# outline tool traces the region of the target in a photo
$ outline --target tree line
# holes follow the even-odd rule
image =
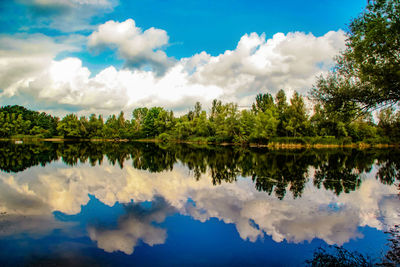
[[[295,92],[288,102],[284,90],[280,90],[274,98],[271,94],[258,94],[250,109],[240,110],[236,103],[223,103],[215,99],[208,113],[204,110],[199,102],[188,112],[181,116],[174,116],[173,112],[160,107],[147,108],[143,107],[134,109],[132,113],[132,119],[126,119],[123,112],[104,119],[102,115],[93,114],[88,117],[84,116],[79,117],[74,114],[69,114],[61,119],[43,112],[32,111],[20,106],[5,106],[0,108],[0,137],[27,136],[46,137],[79,138],[84,139],[97,138],[120,139],[154,139],[184,141],[184,140],[195,141],[243,143],[293,142],[304,143],[317,142],[321,143],[366,142],[398,142],[400,138],[400,112],[390,107],[380,111],[378,115],[379,122],[375,123],[371,115],[367,114],[360,116],[355,112],[338,113],[319,104],[315,105],[311,116],[307,110],[303,96]]]

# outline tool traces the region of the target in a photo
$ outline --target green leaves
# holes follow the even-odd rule
[[[346,111],[350,109],[356,110],[364,112],[381,106],[398,104],[400,99],[400,2],[397,0],[372,0],[367,6],[364,12],[351,22],[347,36],[346,50],[338,56],[335,68],[327,77],[320,77],[316,85],[312,90],[311,94],[313,98],[325,104],[331,105],[336,109],[342,109]]]
[[[57,127],[57,130],[59,134],[67,138],[80,138],[84,137],[84,128],[83,126],[75,114],[68,114],[60,121]]]
[[[270,94],[266,93],[268,94],[258,94],[256,97],[256,101],[252,106],[252,111],[256,113],[260,112],[264,112],[269,109],[275,108],[275,106],[273,98]]]

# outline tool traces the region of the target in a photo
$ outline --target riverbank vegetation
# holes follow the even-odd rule
[[[360,142],[371,144],[384,143],[398,143],[400,139],[400,112],[390,108],[382,109],[378,114],[378,123],[375,123],[370,113],[361,116],[354,112],[335,112],[319,104],[315,105],[311,116],[307,109],[303,97],[296,92],[288,102],[284,91],[280,90],[276,95],[275,99],[269,94],[258,94],[251,108],[240,110],[236,103],[223,103],[217,100],[213,100],[211,110],[207,113],[198,102],[188,113],[178,117],[173,112],[160,107],[148,108],[144,107],[133,110],[131,119],[126,119],[123,112],[117,115],[112,115],[105,119],[100,115],[93,114],[88,117],[82,116],[78,118],[75,114],[69,114],[60,119],[54,116],[30,110],[20,106],[5,106],[0,108],[0,137],[5,138],[15,137],[20,138],[28,137],[39,138],[92,139],[149,139],[162,141],[228,143],[249,143],[277,145],[282,144],[304,144],[343,145]]]

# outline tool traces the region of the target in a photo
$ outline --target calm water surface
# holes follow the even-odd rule
[[[383,233],[400,222],[400,209],[397,185],[400,177],[400,150],[337,150],[271,151],[253,148],[147,144],[139,143],[50,143],[16,144],[0,142],[0,265],[103,266],[146,266],[219,265],[242,266],[254,265],[271,266],[289,266],[304,265],[306,259],[312,258],[313,251],[320,246],[343,245],[346,249],[367,254],[375,260],[386,251],[387,234]]]

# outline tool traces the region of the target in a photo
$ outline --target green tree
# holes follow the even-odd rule
[[[114,113],[113,115],[109,116],[106,121],[104,125],[104,136],[107,138],[119,138],[120,136],[119,131],[118,120]]]
[[[254,130],[253,128],[252,132],[250,136],[250,139],[255,141],[258,142],[268,142],[268,140],[272,137],[276,135],[277,125],[278,125],[278,121],[275,110],[273,109],[268,109],[264,112],[259,112],[255,117]]]
[[[400,140],[400,110],[395,113],[394,109],[390,107],[391,108],[382,109],[378,114],[379,123],[378,124],[378,130],[381,136],[387,137],[388,138],[392,140]]]
[[[374,124],[373,121],[372,115],[369,113],[362,116],[360,116],[355,120],[351,122],[348,126],[348,131],[350,137],[351,135],[353,143],[355,141],[362,141],[371,138],[375,138],[377,133],[377,129]]]
[[[124,116],[124,112],[122,111],[121,111],[117,118],[117,122],[118,136],[120,138],[126,138],[128,135],[128,131],[130,124],[130,122],[125,120]]]
[[[59,123],[57,129],[58,133],[63,136],[67,138],[80,138],[82,137],[83,127],[80,121],[75,114],[67,114]]]
[[[312,90],[311,94],[315,99],[333,106],[334,110],[345,110],[354,109],[364,111],[370,110],[380,106],[398,104],[400,99],[400,1],[396,0],[370,0],[364,12],[351,22],[347,36],[346,48],[337,59],[336,67],[327,77],[320,77],[316,85]]]
[[[242,110],[240,118],[240,133],[238,142],[239,141],[246,141],[244,142],[250,141],[250,137],[253,133],[255,126],[255,114],[252,112],[248,110]]]
[[[144,107],[140,108],[137,108],[133,110],[132,114],[133,120],[136,123],[132,123],[135,132],[138,133],[138,136],[143,136],[143,132],[142,134],[143,128],[143,124],[146,116],[148,112],[148,108]]]
[[[104,122],[102,117],[100,114],[97,118],[95,114],[91,114],[89,118],[87,129],[89,137],[91,138],[96,137],[103,137],[103,132]]]
[[[203,137],[207,137],[211,135],[212,134],[211,125],[207,118],[207,115],[205,111],[201,111],[200,115],[194,119],[193,124],[194,122],[194,134],[197,136]]]
[[[286,96],[285,91],[282,89],[277,92],[275,100],[278,114],[278,118],[277,135],[280,136],[287,136],[288,134],[286,130],[286,127],[288,123],[288,105]]]
[[[252,108],[253,112],[257,113],[260,112],[265,112],[265,111],[274,107],[275,107],[274,101],[272,96],[271,95],[267,93],[268,94],[258,94],[256,97],[256,102],[252,104]]]
[[[308,117],[306,109],[304,102],[303,97],[296,92],[295,92],[290,100],[290,105],[287,110],[288,123],[285,129],[292,136],[302,136],[307,135],[308,127],[309,127],[308,122]]]
[[[173,128],[174,124],[174,116],[172,111],[168,111],[162,108],[161,108],[157,116],[154,121],[154,127],[157,135],[158,134],[168,132]]]
[[[194,109],[194,115],[195,117],[199,117],[201,113],[202,109],[200,102],[196,102]]]
[[[220,142],[231,142],[239,133],[239,115],[237,105],[233,103],[222,104],[218,101],[214,115],[214,117],[211,125],[214,130],[215,134],[216,140]]]
[[[160,129],[162,129],[162,126],[159,119],[159,115],[163,109],[164,108],[158,107],[153,107],[149,109],[143,122],[143,132],[146,137],[154,137],[160,134],[161,133]]]
[[[47,114],[43,112],[40,113],[36,111],[29,110],[24,107],[16,105],[12,106],[7,105],[0,108],[0,113],[4,113],[3,122],[3,126],[4,130],[7,130],[7,134],[2,136],[9,136],[12,134],[31,134],[31,130],[35,128],[34,132],[37,134],[41,134],[45,137],[49,137],[57,134],[57,130],[58,118]]]
[[[221,113],[222,106],[222,102],[217,100],[218,99],[214,99],[212,103],[212,105],[210,117],[210,121],[213,122],[215,120],[218,113]]]
[[[180,140],[184,140],[188,138],[191,134],[192,133],[191,124],[186,120],[182,120],[177,122],[174,128],[174,136],[175,136]]]
[[[314,106],[314,113],[310,120],[310,125],[315,135],[320,136],[327,136],[344,137],[348,136],[348,126],[351,122],[353,118],[351,117],[343,116],[343,113],[341,113],[331,110],[329,105],[325,108],[319,103]]]
[[[84,116],[82,116],[79,118],[80,126],[81,124],[80,129],[80,137],[83,138],[88,138],[88,134],[89,134],[88,130],[89,126],[89,122],[87,118]]]

